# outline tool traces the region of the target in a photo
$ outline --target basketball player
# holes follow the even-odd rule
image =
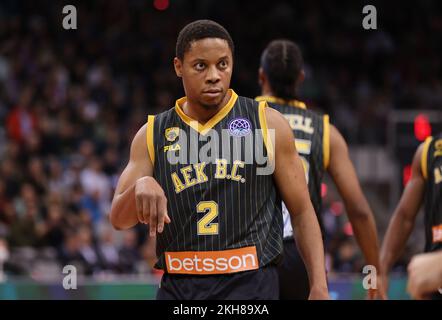
[[[311,286],[310,299],[328,299],[328,294],[324,265],[324,255],[319,224],[310,201],[301,163],[294,145],[286,142],[293,136],[289,126],[281,114],[262,103],[239,96],[229,88],[232,73],[234,44],[228,32],[217,23],[207,20],[199,20],[185,26],[178,35],[174,65],[177,76],[181,78],[186,96],[176,101],[175,107],[155,116],[149,116],[147,124],[140,129],[132,142],[129,163],[121,175],[112,204],[110,219],[116,229],[130,228],[139,222],[149,224],[150,235],[156,235],[158,260],[155,267],[165,270],[156,299],[278,299],[277,266],[282,256],[282,218],[279,195],[283,198],[291,216],[301,254],[305,261]],[[254,153],[253,161],[242,160],[251,152],[243,141],[253,135],[257,138],[251,146],[262,145],[266,161],[260,162]],[[274,170],[270,172],[259,170],[273,166]],[[214,148],[205,149],[208,139]],[[219,137],[231,139],[225,145]],[[180,161],[173,163],[174,156],[179,156]],[[232,152],[223,152],[233,145]],[[192,135],[198,135],[198,140],[192,140]],[[201,154],[203,150],[207,151],[205,158]],[[270,137],[274,131],[274,144]]]
[[[427,138],[425,142],[420,145],[413,158],[411,178],[405,187],[399,203],[394,212],[389,225],[382,245],[381,254],[381,268],[386,286],[388,273],[402,253],[408,238],[413,229],[418,211],[423,201],[425,201],[425,252],[434,252],[442,249],[442,133],[437,136]],[[442,294],[435,291],[431,296],[432,299],[442,299]]]
[[[423,299],[437,291],[442,294],[442,251],[435,252],[420,254],[413,257],[408,267],[408,277],[409,275],[407,290],[414,299]]]
[[[294,42],[287,40],[274,40],[266,48],[262,54],[259,72],[259,79],[262,95],[256,98],[257,101],[267,101],[270,106],[283,114],[289,122],[294,134],[296,147],[303,163],[311,199],[321,225],[321,184],[325,170],[330,174],[344,202],[346,210],[357,240],[364,254],[366,263],[379,268],[379,258],[377,232],[373,215],[360,187],[353,165],[349,157],[347,145],[341,134],[334,126],[329,124],[329,117],[307,109],[305,104],[297,99],[297,89],[304,79],[303,61],[300,49]],[[309,292],[309,283],[304,264],[297,251],[289,216],[283,203],[284,223],[284,257],[283,262],[279,267],[280,299],[307,299]],[[368,293],[368,298],[374,298],[376,291],[371,289]],[[378,282],[378,287],[382,284]]]

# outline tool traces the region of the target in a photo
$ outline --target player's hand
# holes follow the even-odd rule
[[[135,195],[137,212],[137,216],[140,223],[149,224],[150,236],[155,236],[157,232],[161,234],[164,228],[164,223],[170,223],[170,219],[167,213],[167,200],[164,191],[155,179],[149,176],[145,176],[137,180],[135,186]]]
[[[310,294],[309,295],[308,300],[330,300],[328,290],[325,286],[325,288],[312,287],[310,290]]]
[[[375,299],[387,300],[388,298],[387,293],[387,289],[384,287],[387,285],[385,285],[388,281],[388,279],[386,275],[381,273],[377,278],[376,281],[376,289],[369,289],[367,293],[367,299],[370,300],[377,300]]]
[[[423,299],[428,298],[429,294],[437,291],[442,285],[442,272],[440,266],[440,256],[438,256],[438,252],[434,252],[436,253],[420,254],[412,258],[412,259],[408,266],[409,281],[408,281],[407,290],[414,299]]]

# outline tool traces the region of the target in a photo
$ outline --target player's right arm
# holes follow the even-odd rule
[[[413,157],[411,178],[405,188],[401,197],[400,201],[395,210],[392,217],[382,244],[380,258],[382,275],[385,279],[385,289],[387,289],[387,276],[394,264],[400,256],[414,227],[416,217],[423,199],[425,187],[425,179],[422,173],[421,164],[422,153],[424,152],[424,144],[421,144]]]
[[[119,179],[112,202],[110,217],[110,221],[114,228],[119,230],[131,228],[139,222],[145,224],[149,224],[151,236],[155,235],[157,230],[160,234],[163,230],[165,222],[169,224],[170,220],[167,214],[167,200],[161,187],[153,177],[153,166],[148,153],[146,142],[146,124],[136,133],[131,145],[129,162],[123,171]]]

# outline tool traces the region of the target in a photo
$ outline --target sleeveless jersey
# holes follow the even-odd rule
[[[182,110],[186,97],[177,100],[175,107],[155,116],[149,116],[147,126],[147,140],[149,155],[154,166],[154,177],[164,190],[168,201],[167,205],[171,223],[165,225],[164,231],[157,235],[157,252],[158,260],[155,266],[170,272],[179,269],[177,273],[203,274],[208,273],[224,273],[240,271],[241,258],[233,254],[234,250],[244,248],[244,254],[253,253],[257,259],[255,267],[260,268],[271,263],[279,263],[282,252],[282,223],[281,202],[272,178],[272,174],[263,169],[268,168],[267,144],[271,143],[267,138],[267,127],[265,117],[265,104],[237,95],[233,90],[229,90],[231,95],[229,102],[203,126],[189,117]]]
[[[323,115],[307,109],[305,103],[295,100],[288,101],[270,96],[261,96],[254,99],[258,101],[267,101],[269,106],[279,111],[287,119],[295,137],[295,144],[300,157],[303,163],[309,190],[310,197],[322,230],[323,226],[321,216],[321,209],[322,205],[321,188],[323,176],[329,161],[329,120],[328,115]],[[284,238],[293,238],[293,233],[289,213],[283,203],[284,225]]]
[[[442,133],[437,136],[427,138],[424,145],[421,162],[421,167],[423,175],[426,180],[425,195],[425,232],[426,238],[425,251],[428,252],[442,249]]]

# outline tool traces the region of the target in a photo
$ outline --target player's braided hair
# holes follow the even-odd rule
[[[273,93],[278,97],[287,100],[296,99],[296,83],[299,75],[302,69],[303,61],[301,52],[298,46],[293,41],[281,39],[270,42],[262,54],[261,59],[261,66],[269,81]]]
[[[207,38],[217,38],[226,40],[231,50],[233,55],[234,50],[234,46],[233,41],[229,33],[224,27],[217,23],[211,20],[198,20],[193,22],[186,25],[179,33],[176,45],[176,56],[181,60],[183,60],[185,52],[189,50],[192,42],[195,41]]]

